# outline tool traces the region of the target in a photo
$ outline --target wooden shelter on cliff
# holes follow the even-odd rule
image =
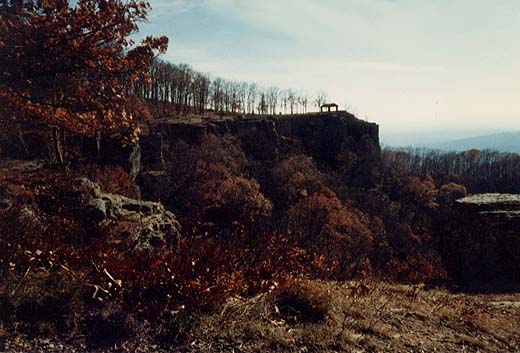
[[[326,111],[331,112],[332,107],[333,108],[335,108],[336,113],[338,110],[338,105],[335,103],[327,103],[320,106],[321,112],[324,112],[326,108],[327,109],[329,109]]]

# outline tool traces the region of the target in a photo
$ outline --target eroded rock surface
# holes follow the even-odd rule
[[[473,211],[483,217],[488,217],[490,220],[494,218],[496,220],[505,220],[513,218],[520,218],[520,195],[516,194],[481,194],[470,196],[456,201],[460,207]]]
[[[87,201],[85,205],[79,206],[78,213],[84,222],[110,228],[110,232],[115,242],[131,241],[135,250],[150,250],[161,245],[170,244],[180,237],[180,226],[174,214],[166,210],[161,203],[131,199],[125,196],[103,193],[98,185],[84,178],[79,180],[82,192],[87,194]]]
[[[138,200],[120,195],[102,192],[99,185],[86,178],[72,178],[67,180],[67,176],[54,173],[46,169],[40,161],[24,161],[9,160],[0,162],[0,211],[6,212],[13,209],[18,209],[19,222],[32,225],[41,230],[47,227],[46,216],[68,219],[71,222],[76,222],[88,230],[87,235],[105,234],[110,242],[121,246],[130,251],[158,250],[173,245],[180,236],[180,226],[174,214],[164,208],[161,203]],[[52,181],[56,178],[61,178],[57,185]]]
[[[167,179],[163,172],[167,162],[164,156],[170,147],[181,140],[188,145],[199,143],[204,136],[211,134],[218,136],[230,136],[237,141],[249,160],[268,165],[274,164],[285,156],[292,154],[300,154],[312,157],[319,167],[338,171],[349,185],[365,187],[372,187],[377,183],[380,166],[379,128],[377,124],[365,122],[346,112],[333,112],[329,113],[301,114],[276,116],[240,117],[202,123],[183,123],[176,121],[158,123],[150,126],[149,133],[141,137],[141,171],[138,180],[145,196],[158,201],[158,189],[164,190],[163,185]]]
[[[464,283],[484,283],[492,281],[501,284],[520,282],[520,195],[506,194],[482,194],[471,196],[457,200],[454,211],[442,241],[442,248],[447,270],[450,272],[451,276]]]

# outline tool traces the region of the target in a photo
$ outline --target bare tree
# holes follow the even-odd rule
[[[307,113],[308,100],[308,96],[306,94],[302,96],[302,103],[303,109],[303,113]]]
[[[326,93],[322,91],[318,91],[316,94],[315,100],[314,102],[318,109],[320,109],[322,105],[326,103],[327,99],[327,95]]]
[[[211,79],[209,75],[194,70],[187,64],[173,64],[157,59],[155,59],[149,70],[152,83],[140,82],[136,83],[134,91],[139,95],[148,100],[153,115],[167,116],[175,111],[178,114],[192,111],[202,115],[208,107],[220,113],[265,114],[275,114],[279,111],[285,114],[307,113],[308,97],[303,91],[296,91],[292,89],[282,89],[272,86],[265,88],[260,87],[255,83],[240,82],[225,80],[221,78]],[[327,94],[321,91],[316,94],[315,103],[318,107],[325,103],[327,98]]]
[[[242,82],[239,84],[238,95],[238,101],[240,105],[240,109],[242,113],[246,114],[247,105],[248,87],[248,83],[246,82]]]
[[[213,108],[215,112],[222,112],[223,110],[223,87],[224,83],[222,79],[220,78],[216,78],[212,83],[211,96],[212,94],[212,102]]]
[[[200,115],[204,114],[205,110],[208,100],[211,81],[208,75],[200,73],[196,73],[194,80],[193,86],[194,96],[194,107]]]
[[[278,100],[279,88],[275,87],[269,87],[267,90],[267,102],[268,108],[271,114],[276,114],[276,109],[278,104]]]
[[[294,114],[294,108],[296,107],[297,101],[296,93],[291,89],[289,89],[287,98],[290,109],[290,114]]]
[[[247,99],[248,105],[248,111],[252,114],[254,114],[255,105],[257,97],[258,92],[258,88],[256,83],[250,83],[248,87]]]

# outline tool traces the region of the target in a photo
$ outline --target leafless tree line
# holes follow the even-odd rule
[[[310,104],[319,107],[327,101],[327,93],[319,92],[311,99],[303,91],[291,89],[281,89],[277,87],[262,87],[255,83],[242,82],[217,78],[212,79],[209,74],[196,71],[186,64],[173,64],[156,58],[150,70],[151,78],[151,84],[138,84],[135,93],[151,102],[153,114],[160,116],[166,116],[170,114],[180,114],[191,112],[203,115],[207,110],[219,113],[246,114],[286,114],[307,113]]]
[[[497,192],[506,193],[520,193],[520,154],[506,153],[490,150],[471,150],[463,152],[445,152],[423,148],[417,149],[401,149],[385,148],[382,152],[383,167],[387,174],[428,177],[432,176],[438,184],[453,182],[461,184],[467,187],[468,191],[475,193]]]

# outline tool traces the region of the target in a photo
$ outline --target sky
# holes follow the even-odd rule
[[[329,99],[364,119],[378,123],[383,134],[404,134],[420,136],[426,132],[456,132],[462,137],[490,132],[520,130],[520,1],[516,0],[182,0],[150,0],[152,8],[148,22],[141,25],[140,35],[167,35],[170,39],[169,50],[162,58],[175,63],[187,63],[197,70],[209,73],[214,77],[256,82],[261,85],[301,89],[311,96],[319,90],[327,91]]]

